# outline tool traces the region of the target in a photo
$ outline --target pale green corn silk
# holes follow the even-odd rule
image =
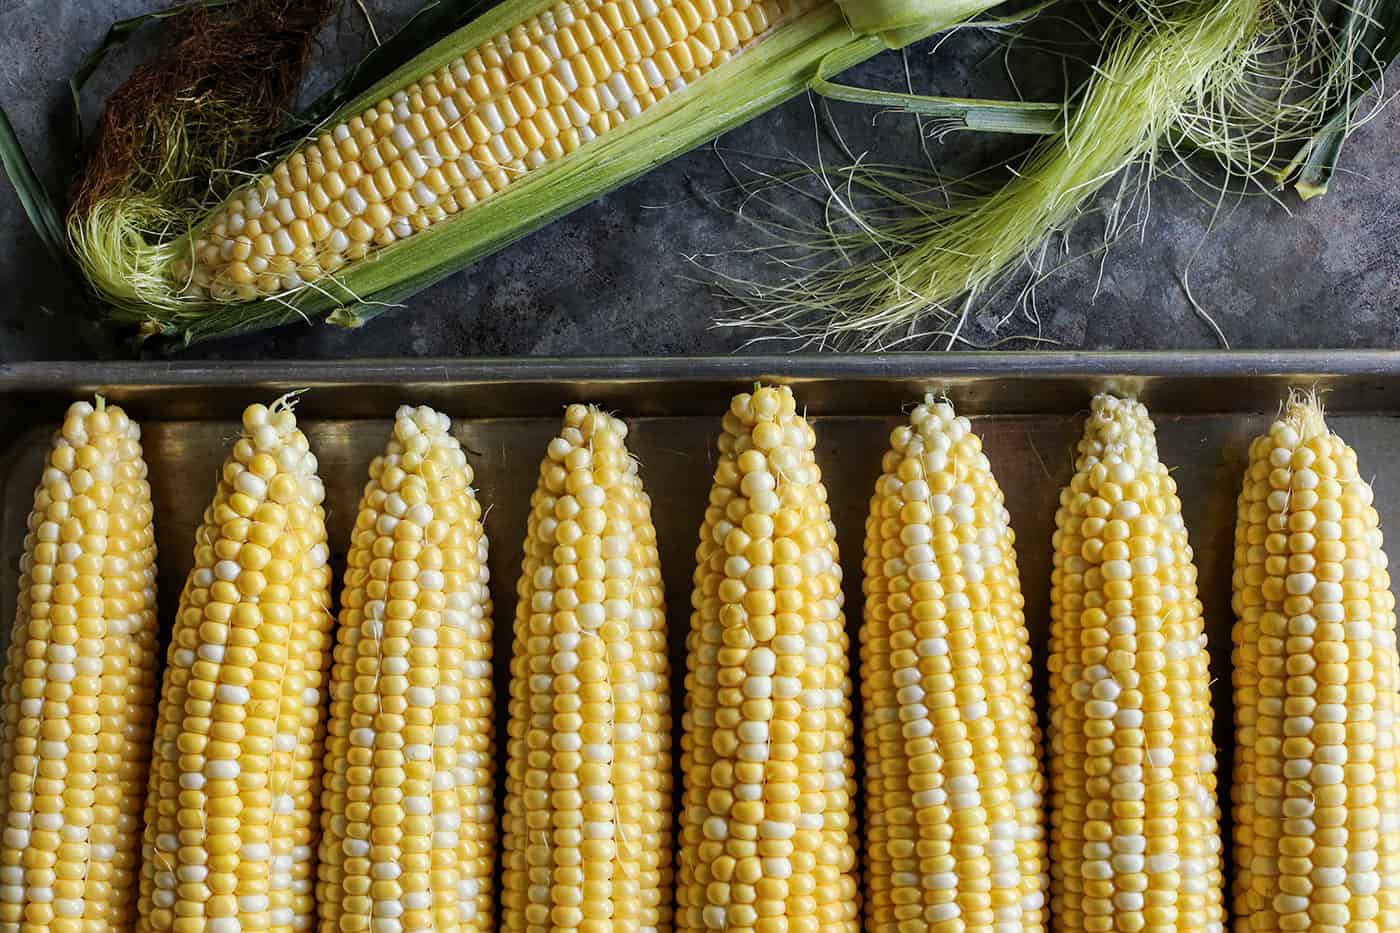
[[[1167,160],[1207,193],[1271,188],[1297,171],[1304,197],[1305,165],[1326,126],[1355,114],[1358,76],[1368,69],[1378,75],[1385,62],[1368,60],[1358,30],[1335,27],[1337,10],[1370,24],[1377,18],[1316,0],[1139,0],[1111,4],[1104,54],[1071,106],[999,187],[970,194],[927,171],[907,166],[852,164],[797,173],[816,178],[823,192],[821,220],[813,221],[787,209],[765,212],[801,179],[787,176],[750,185],[746,216],[767,233],[784,277],[776,284],[729,280],[721,286],[737,305],[719,324],[753,329],[757,337],[804,345],[877,349],[946,338],[951,347],[975,303],[1006,284],[1016,270],[1031,269],[1030,289],[1043,269],[1047,238],[1069,228],[1098,190],[1133,165],[1146,180]],[[967,111],[935,127],[1040,133],[1047,116],[1014,103],[1002,111],[1003,126],[991,126],[998,103],[966,101]],[[1123,227],[1141,186],[1121,183],[1106,212],[1109,230]],[[1370,0],[1371,5],[1395,24],[1395,0]],[[1188,156],[1214,156],[1198,171]]]
[[[835,74],[888,48],[902,45],[961,22],[995,5],[995,0],[837,0],[780,26],[730,61],[631,120],[572,153],[525,175],[501,192],[423,232],[376,251],[334,275],[277,296],[246,302],[191,298],[172,272],[217,204],[202,205],[204,219],[183,230],[151,222],[164,216],[159,205],[109,204],[69,223],[70,243],[87,280],[109,308],[110,317],[143,333],[192,342],[321,317],[345,326],[359,326],[418,291],[624,183],[806,90],[813,81]],[[559,0],[508,0],[435,44],[342,108],[329,122],[341,122],[518,23],[554,6]]]

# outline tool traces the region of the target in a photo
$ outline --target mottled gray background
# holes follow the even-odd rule
[[[1011,294],[979,306],[962,332],[975,345],[1141,348],[1210,347],[1221,342],[1202,314],[1208,314],[1233,347],[1400,347],[1400,108],[1391,108],[1355,134],[1332,192],[1303,206],[1292,194],[1212,205],[1168,178],[1151,188],[1151,215],[1139,234],[1118,240],[1102,266],[1093,256],[1074,263],[1038,284],[1032,316]],[[771,278],[775,271],[759,254],[733,253],[760,240],[718,204],[730,182],[719,154],[707,147],[678,160],[412,299],[406,308],[354,332],[301,326],[195,348],[190,355],[228,358],[265,357],[728,352],[740,348],[752,334],[711,326],[725,307],[691,257],[716,256],[709,264],[745,276]],[[45,179],[56,191],[66,183],[66,164],[56,151],[64,135],[66,79],[113,19],[163,5],[145,0],[0,0],[0,97]],[[85,357],[92,352],[60,313],[65,293],[7,185],[0,198],[0,361]],[[936,51],[918,47],[906,57],[915,89],[964,96],[1004,91],[1002,54],[988,40],[959,35]],[[810,157],[819,134],[812,103],[803,97],[722,139],[733,163],[753,163],[741,154]],[[876,143],[885,154],[918,154],[918,135],[913,119],[836,106],[833,118],[848,137]],[[361,11],[350,3],[322,38],[311,83],[313,91],[371,42]],[[996,155],[1014,153],[1013,143],[956,135],[931,149],[941,171],[964,173]],[[900,57],[889,52],[851,75],[861,82],[897,88],[906,78]],[[418,4],[418,0],[363,0],[380,35],[390,33]],[[114,59],[94,86],[99,97],[151,44],[142,41]],[[1053,68],[1031,61],[1025,90],[1053,94]],[[1070,242],[1071,254],[1090,250],[1103,234],[1091,217]],[[1189,301],[1182,282],[1188,278],[1198,309]]]

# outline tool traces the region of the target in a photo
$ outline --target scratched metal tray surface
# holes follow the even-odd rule
[[[1353,444],[1372,479],[1385,528],[1400,527],[1400,352],[1017,354],[371,362],[48,364],[0,365],[0,642],[8,636],[27,512],[51,432],[68,402],[100,392],[141,422],[156,508],[162,618],[168,624],[191,559],[191,537],[245,405],[303,388],[297,412],[322,467],[333,554],[342,559],[369,462],[386,442],[394,409],[401,403],[428,403],[450,414],[471,457],[490,541],[490,569],[496,609],[497,694],[504,697],[521,541],[540,459],[568,402],[596,402],[628,419],[629,442],[653,500],[667,592],[678,703],[695,543],[711,477],[715,437],[729,397],[761,380],[790,384],[814,424],[846,573],[848,624],[854,637],[858,625],[864,513],[888,435],[911,404],[930,391],[945,394],[974,421],[1004,491],[1017,535],[1026,606],[1043,696],[1052,528],[1059,489],[1069,479],[1083,415],[1094,392],[1135,392],[1155,413],[1161,457],[1175,472],[1199,569],[1216,683],[1217,741],[1228,750],[1230,733],[1229,679],[1230,573],[1235,498],[1250,439],[1263,430],[1292,386],[1322,391],[1333,427]]]

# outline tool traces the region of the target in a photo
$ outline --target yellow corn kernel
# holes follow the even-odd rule
[[[1359,471],[1355,452],[1328,428],[1315,398],[1297,394],[1266,433],[1253,442],[1238,505],[1234,561],[1234,689],[1236,750],[1234,786],[1235,909],[1243,929],[1271,933],[1298,930],[1357,933],[1400,929],[1400,760],[1397,756],[1400,674],[1393,595],[1372,490]]]
[[[1223,884],[1207,648],[1193,560],[1173,479],[1158,458],[1154,427],[1146,408],[1138,402],[1102,395],[1096,397],[1078,449],[1077,472],[1062,493],[1056,517],[1052,582],[1051,692],[1052,892],[1056,931],[1156,931],[1186,933],[1224,930]]]
[[[929,398],[892,432],[866,522],[861,669],[865,758],[868,930],[1044,931],[1048,922],[1048,869],[1044,822],[1040,739],[1031,692],[1031,656],[1011,527],[1000,489],[968,420],[956,416],[951,405]]]
[[[330,634],[328,551],[317,462],[288,405],[280,402],[270,408],[253,404],[243,414],[241,433],[221,471],[217,490],[195,538],[194,562],[176,613],[159,707],[146,818],[138,931],[289,931],[307,929],[314,921],[316,810],[324,727],[322,703]]]
[[[249,219],[265,215],[286,224],[321,210],[334,221],[341,206],[370,226],[368,232],[346,231],[355,242],[384,246],[412,233],[413,199],[426,206],[420,179],[426,170],[456,163],[470,180],[481,157],[466,154],[468,137],[506,163],[522,161],[522,167],[495,176],[487,192],[467,184],[478,201],[578,147],[561,138],[562,122],[527,120],[543,102],[568,103],[589,116],[575,124],[588,127],[587,140],[610,131],[649,109],[662,95],[641,93],[638,83],[675,89],[708,73],[755,41],[754,8],[747,3],[651,5],[649,15],[625,16],[617,4],[590,0],[565,0],[400,90],[361,115],[321,133],[272,169],[267,177],[233,194],[204,226],[212,240],[192,258],[202,275],[189,275],[180,283],[194,297],[209,297],[233,274],[246,284],[219,247]],[[360,252],[328,231],[317,231],[311,244],[325,269]],[[817,8],[821,0],[773,0],[758,33]],[[321,153],[336,154],[337,163],[315,195]],[[351,165],[375,181],[357,194],[345,172]],[[268,258],[277,254],[274,240],[250,236],[256,254]],[[462,132],[453,137],[462,152],[453,154],[435,140],[450,127]],[[354,206],[362,197],[380,205],[372,216]],[[260,295],[297,285],[278,278],[270,290],[257,283]]]
[[[28,933],[126,929],[135,921],[134,889],[140,853],[139,819],[144,806],[157,665],[156,572],[152,505],[138,426],[119,408],[98,400],[72,404],[55,436],[33,501],[20,566],[19,597],[7,654],[0,740],[0,928]]]
[[[625,445],[626,425],[597,409],[574,404],[567,409],[561,433],[549,443],[532,499],[518,595],[512,667],[504,832],[504,930],[576,930],[583,933],[671,929],[671,774],[669,688],[663,590],[649,499]]]
[[[372,462],[349,549],[330,690],[331,714],[326,743],[318,892],[320,924],[326,930],[375,929],[392,920],[393,929],[463,933],[492,930],[495,813],[492,795],[491,603],[487,585],[487,543],[472,483],[473,473],[446,417],[428,408],[399,408],[388,449]]]
[[[859,927],[859,899],[855,869],[853,727],[840,568],[826,492],[814,455],[815,436],[787,388],[766,387],[735,397],[723,421],[713,485],[700,534],[689,637],[682,772],[684,776],[677,928],[684,931],[733,930],[853,933]]]

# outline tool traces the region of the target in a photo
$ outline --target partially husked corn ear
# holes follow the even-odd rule
[[[625,443],[626,425],[596,408],[574,405],[567,408],[561,433],[549,443],[531,504],[518,596],[511,678],[504,834],[503,929],[515,931],[579,931],[583,933],[632,933],[671,930],[671,763],[668,659],[662,581],[649,499]]]
[[[790,389],[763,387],[733,398],[718,444],[719,459],[697,550],[688,650],[682,772],[684,776],[677,928],[688,933],[709,930],[808,933],[853,933],[859,926],[859,898],[855,868],[853,728],[840,564],[827,496],[814,455],[815,432],[797,410]]]
[[[491,783],[493,767],[492,634],[486,539],[466,457],[447,416],[427,408],[400,407],[386,452],[372,462],[349,549],[330,687],[331,715],[326,744],[318,890],[321,931],[430,931],[449,933],[492,930],[495,813]]]
[[[1394,602],[1372,489],[1359,472],[1356,453],[1327,427],[1315,398],[1298,394],[1267,433],[1253,442],[1238,505],[1234,569],[1234,688],[1236,740],[1234,779],[1235,908],[1240,931],[1316,931],[1320,933],[1381,933],[1400,929],[1400,760],[1397,756],[1397,713],[1400,709],[1400,662],[1397,658]]]
[[[1031,690],[1031,656],[1009,514],[978,436],[947,402],[929,399],[913,410],[908,423],[893,429],[866,523],[861,670],[865,759],[867,900],[865,929],[879,933],[1042,931],[1047,928],[1048,869],[1044,822],[1040,737]]]
[[[1052,912],[1056,932],[1210,933],[1224,929],[1223,882],[1207,650],[1193,558],[1173,478],[1158,458],[1154,426],[1143,404],[1102,394],[1096,397],[1078,449],[1077,472],[1061,494],[1054,536],[1051,659]]]
[[[135,897],[157,667],[156,569],[152,503],[138,427],[121,409],[98,400],[72,404],[54,440],[32,503],[20,566],[19,595],[7,653],[0,745],[0,930],[66,933],[129,928],[135,918]]]
[[[216,493],[195,538],[194,559],[176,614],[159,707],[146,818],[138,931],[217,932],[310,930],[314,924],[316,807],[324,730],[323,687],[330,646],[329,571],[321,485],[316,460],[289,407],[281,401],[270,408],[254,404],[243,413],[241,433],[221,470]]]
[[[820,0],[565,0],[533,6],[536,12],[485,43],[389,95],[359,115],[327,128],[251,185],[233,194],[195,233],[190,257],[172,270],[188,297],[236,302],[294,291],[383,247],[425,231],[640,115],[759,41],[766,33],[818,6]]]

